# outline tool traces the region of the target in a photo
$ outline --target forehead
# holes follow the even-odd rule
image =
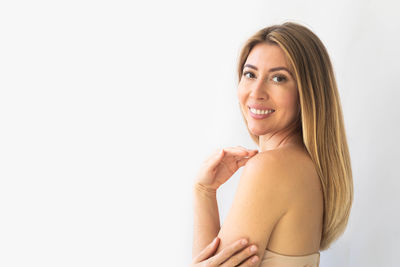
[[[281,67],[286,67],[289,69],[291,69],[289,62],[283,50],[277,45],[270,44],[264,43],[259,43],[253,47],[248,56],[245,62],[256,66],[260,69],[266,68]]]

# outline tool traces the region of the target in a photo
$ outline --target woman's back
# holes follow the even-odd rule
[[[272,153],[281,160],[285,162],[292,173],[293,179],[293,186],[296,186],[296,193],[288,210],[282,218],[278,221],[271,234],[266,250],[276,254],[298,256],[308,255],[318,253],[320,246],[323,218],[323,195],[320,181],[312,161],[304,147],[290,145],[273,151],[261,152],[261,153]]]

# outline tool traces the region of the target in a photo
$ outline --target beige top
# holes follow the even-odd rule
[[[259,267],[318,267],[320,259],[320,252],[303,256],[296,256],[284,255],[280,254],[267,250],[266,250],[263,258]]]

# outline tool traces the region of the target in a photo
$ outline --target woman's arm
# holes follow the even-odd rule
[[[194,203],[194,231],[192,253],[192,258],[196,257],[217,235],[220,230],[220,221],[218,208],[216,196],[216,191],[206,188],[200,184],[195,183],[193,187]]]
[[[277,156],[275,152],[271,151],[252,157],[245,166],[231,207],[218,235],[222,239],[216,253],[220,252],[232,242],[244,236],[248,237],[250,242],[256,244],[259,249],[257,253],[258,257],[262,259],[269,241],[270,236],[274,227],[279,220],[287,211],[293,197],[297,189],[293,181],[293,174],[290,169],[281,158]],[[259,266],[260,260],[256,266]]]
[[[249,159],[258,153],[258,150],[251,150],[241,147],[231,147],[218,150],[209,157],[203,164],[193,186],[194,202],[194,231],[192,257],[194,257],[200,253],[217,235],[220,230],[220,221],[216,196],[217,189],[231,177],[240,167],[244,166]]]

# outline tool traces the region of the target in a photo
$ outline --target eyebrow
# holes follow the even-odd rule
[[[285,67],[277,67],[269,69],[269,72],[271,72],[279,70],[284,70],[286,71],[293,77],[292,73]],[[245,64],[243,68],[246,67],[252,68],[253,69],[257,70],[259,69],[255,66],[250,64]]]

